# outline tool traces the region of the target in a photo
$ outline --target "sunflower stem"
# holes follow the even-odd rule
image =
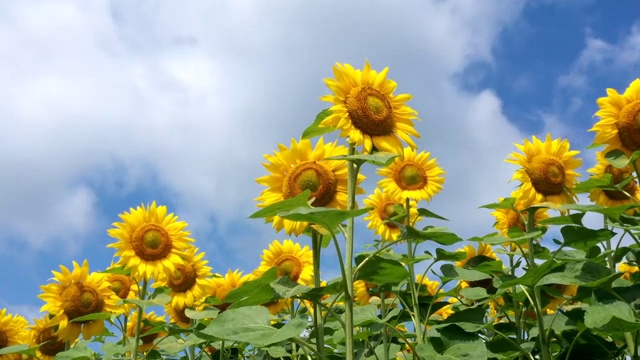
[[[354,360],[354,338],[353,315],[353,263],[354,241],[354,218],[352,217],[347,220],[345,266],[346,277],[344,280],[346,284],[344,297],[345,299],[345,318],[346,360]],[[355,196],[358,172],[358,169],[353,162],[347,161],[348,170],[347,209],[350,211],[355,209]],[[348,149],[348,155],[351,156],[355,154],[355,144],[350,142]]]
[[[143,311],[142,307],[138,305],[138,313],[136,323],[135,332],[134,349],[132,353],[132,360],[136,360],[138,351],[140,336],[141,325],[142,319]],[[146,278],[142,282],[142,287],[140,291],[140,299],[145,300],[148,282]]]
[[[383,355],[383,360],[389,360],[389,353],[388,355],[389,347],[389,341],[387,329],[386,328],[382,330],[383,350],[384,348]],[[381,316],[383,319],[386,318],[387,313],[386,305],[386,301],[383,290],[380,294],[381,302]]]
[[[320,298],[316,301],[314,301],[314,314],[313,318],[316,337],[316,346],[319,358],[324,358],[324,329],[323,320],[320,303]],[[316,230],[312,230],[312,244],[313,258],[314,280],[314,287],[318,289],[321,285],[320,272],[321,235]]]
[[[412,317],[414,324],[416,335],[416,340],[418,344],[422,344],[423,340],[420,316],[420,311],[418,299],[418,292],[416,288],[414,262],[413,264],[414,253],[413,244],[411,239],[407,239],[407,254],[408,260],[409,281],[408,283],[413,302],[413,315]],[[405,198],[405,212],[406,216],[405,220],[405,224],[410,224],[410,198]]]

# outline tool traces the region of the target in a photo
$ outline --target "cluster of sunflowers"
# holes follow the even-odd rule
[[[545,280],[545,275],[573,269],[575,264],[597,266],[591,246],[604,246],[607,265],[600,273],[629,287],[638,280],[639,269],[633,259],[621,262],[621,256],[634,253],[640,243],[632,232],[640,195],[637,179],[640,154],[640,79],[633,82],[622,95],[609,88],[607,97],[598,99],[600,121],[593,127],[595,143],[605,145],[587,182],[579,183],[577,169],[583,164],[565,138],[526,139],[505,161],[519,166],[512,179],[519,183],[510,196],[490,205],[498,233],[470,240],[477,242],[452,252],[439,248],[419,254],[416,248],[426,241],[450,246],[463,240],[441,227],[415,228],[423,219],[445,219],[420,206],[442,190],[445,173],[429,152],[418,151],[414,138],[421,137],[414,125],[418,113],[406,104],[411,95],[395,94],[397,83],[387,78],[388,68],[377,73],[367,61],[361,70],[344,63],[333,66],[334,78],[324,80],[332,94],[320,98],[333,104],[321,113],[300,138],[264,157],[268,174],[255,180],[265,188],[256,200],[261,209],[251,217],[265,218],[277,232],[283,231],[289,236],[310,235],[312,247],[290,240],[274,241],[263,251],[261,264],[250,273],[230,269],[226,274],[214,274],[203,253],[195,247],[186,223],[155,202],[130,209],[108,230],[117,261],[104,271],[90,272],[87,260],[53,272],[53,282],[42,286],[43,316],[30,325],[24,317],[0,311],[0,360],[37,357],[51,360],[81,346],[80,334],[85,342],[116,338],[115,345],[101,350],[120,357],[175,357],[178,348],[190,359],[258,358],[337,357],[352,359],[360,356],[405,359],[444,355],[457,359],[464,351],[481,353],[480,358],[510,359],[520,357],[550,359],[552,352],[568,357],[583,331],[568,340],[546,331],[549,317],[565,316],[589,296],[578,295],[598,279]],[[638,244],[623,248],[585,239],[589,246],[570,244],[570,234],[593,235],[595,230],[584,228],[570,211],[603,213],[609,226],[623,228]],[[240,326],[255,319],[233,318],[235,310],[253,306],[269,313],[268,321],[254,326],[270,328],[273,341],[251,341],[243,331],[212,330],[221,317]],[[551,254],[540,242],[549,225],[568,225],[564,245],[581,252]],[[354,259],[354,218],[361,216],[380,241]],[[320,279],[320,251],[333,241],[342,277],[327,282]],[[380,181],[358,210],[356,194],[364,194],[362,165],[375,164]],[[582,207],[576,204],[578,192],[587,192],[597,207]],[[348,145],[325,141],[321,135],[338,130]],[[638,356],[637,338],[624,337],[630,356]],[[440,282],[427,276],[437,262],[442,262]],[[605,345],[617,346],[622,340],[611,334]],[[405,253],[395,253],[394,245],[407,244]],[[148,309],[162,305],[164,316]],[[558,210],[561,216],[551,217],[548,210]],[[506,346],[503,354],[493,344]],[[344,234],[343,247],[336,237]],[[310,138],[319,136],[314,146]],[[282,344],[277,352],[272,345]]]

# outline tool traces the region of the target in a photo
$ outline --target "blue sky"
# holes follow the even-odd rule
[[[623,91],[636,76],[640,63],[640,5],[635,0],[601,1],[557,0],[448,1],[354,2],[268,2],[151,1],[125,2],[65,0],[43,1],[8,0],[0,3],[0,120],[0,163],[5,171],[0,180],[0,272],[3,276],[0,306],[32,318],[43,303],[35,297],[57,267],[88,258],[92,270],[109,266],[113,251],[104,247],[112,241],[105,232],[123,210],[156,200],[190,223],[190,229],[216,272],[239,268],[250,271],[257,267],[262,249],[272,240],[289,238],[283,233],[277,234],[259,220],[248,220],[261,189],[254,179],[265,174],[261,157],[299,134],[326,105],[317,99],[328,92],[323,83],[335,62],[346,62],[360,68],[368,58],[376,70],[388,66],[400,92],[415,95],[409,104],[421,114],[419,147],[437,157],[448,175],[444,190],[428,206],[451,220],[447,225],[463,237],[491,233],[492,216],[477,207],[509,194],[514,185],[508,182],[515,168],[503,161],[515,148],[511,145],[535,134],[569,137],[575,149],[584,149],[594,138],[586,131],[595,122],[596,98],[604,95],[607,86]],[[332,251],[325,252],[323,275],[336,276]],[[369,170],[368,190],[378,181]],[[583,153],[585,163],[591,166],[593,153]],[[360,229],[362,245],[371,235]]]

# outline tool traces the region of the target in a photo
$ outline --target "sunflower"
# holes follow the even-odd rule
[[[0,310],[0,349],[11,346],[25,343],[27,339],[28,333],[27,329],[28,323],[26,319],[19,315],[11,314],[7,314],[7,308]],[[0,360],[13,360],[13,354],[8,354],[6,355],[0,355]]]
[[[106,273],[107,281],[111,284],[110,289],[117,295],[119,299],[137,300],[139,292],[139,285],[130,275],[119,273]],[[119,309],[119,312],[128,314],[130,310],[136,307],[135,304],[129,303],[118,305]],[[112,267],[107,270],[114,268]]]
[[[631,279],[631,275],[640,271],[640,269],[638,266],[627,263],[620,263],[618,266],[618,271],[623,272],[622,278],[629,280]]]
[[[597,102],[600,109],[594,114],[601,119],[588,131],[596,132],[595,138],[594,142],[598,144],[606,144],[605,153],[615,149],[621,150],[629,156],[635,151],[640,150],[640,129],[637,125],[640,114],[640,79],[636,79],[629,86],[623,94],[619,94],[615,89],[609,88],[606,91],[608,96],[599,98]]]
[[[312,252],[308,246],[301,247],[300,243],[295,243],[291,240],[284,240],[282,244],[276,239],[269,245],[269,249],[265,249],[261,257],[262,261],[258,268],[253,272],[253,276],[257,278],[273,267],[277,268],[278,277],[287,276],[293,281],[305,285],[311,285],[313,282],[313,261]]]
[[[36,351],[39,359],[46,360],[53,360],[58,353],[65,351],[66,343],[58,338],[54,333],[54,328],[49,325],[49,317],[47,316],[41,318],[34,319],[35,324],[30,327],[32,333],[31,346],[40,346]]]
[[[336,142],[325,144],[322,136],[313,149],[310,140],[304,139],[297,143],[293,138],[289,148],[281,144],[279,146],[279,151],[275,151],[273,155],[263,155],[267,161],[263,165],[271,174],[256,179],[256,182],[267,187],[256,200],[260,202],[257,206],[264,207],[296,196],[307,190],[311,190],[312,205],[316,207],[324,207],[346,209],[347,205],[347,177],[348,169],[346,160],[325,160],[325,158],[348,154],[345,146],[338,146]],[[305,222],[299,222],[283,219],[278,216],[266,219],[273,222],[273,226],[278,232],[284,228],[288,235],[294,234],[297,236],[301,234],[309,224]],[[361,183],[365,179],[364,175],[358,175],[357,184]],[[365,193],[359,186],[356,193]]]
[[[416,201],[423,200],[429,201],[433,196],[441,191],[445,179],[442,175],[446,173],[439,167],[435,158],[430,158],[430,153],[426,152],[422,152],[418,153],[410,147],[406,147],[402,153],[403,156],[398,157],[387,167],[379,169],[377,173],[385,178],[378,182],[378,186],[391,196],[397,198],[409,198]]]
[[[440,282],[433,280],[427,279],[429,278],[421,274],[417,274],[419,275],[416,275],[416,283],[417,283],[426,290],[426,295],[431,296],[435,296],[437,293],[442,291],[442,289],[440,289]]]
[[[221,310],[225,310],[230,304],[224,302],[228,293],[233,290],[243,285],[246,281],[250,280],[251,274],[243,275],[242,271],[238,270],[233,271],[229,269],[227,273],[223,276],[219,274],[213,278],[213,285],[212,291],[209,295],[214,296],[222,303],[220,305],[216,305],[217,308]]]
[[[362,280],[356,280],[353,285],[354,298],[353,301],[358,304],[363,306],[369,304],[373,298],[380,298],[381,294],[382,293],[374,291],[379,285],[372,283],[366,282]],[[386,299],[392,298],[396,295],[390,292],[385,292],[384,295]]]
[[[549,133],[544,142],[533,135],[531,142],[525,139],[524,145],[514,144],[522,153],[513,152],[505,161],[521,166],[513,175],[512,180],[519,180],[522,184],[517,191],[519,198],[529,206],[545,202],[550,202],[560,205],[575,202],[575,195],[572,190],[576,182],[576,178],[581,176],[574,170],[581,166],[582,161],[575,157],[580,151],[570,150],[569,140],[558,138],[553,141]]]
[[[453,308],[453,307],[458,301],[458,299],[454,297],[449,297],[446,301],[449,303],[432,314],[438,316],[443,320],[447,319],[448,317],[454,313]],[[444,301],[442,300],[437,300],[440,301]]]
[[[351,65],[337,63],[333,68],[335,79],[325,79],[325,84],[334,94],[322,96],[320,100],[332,103],[331,114],[320,123],[320,127],[334,127],[341,130],[340,136],[348,137],[350,142],[357,146],[363,145],[365,153],[371,153],[374,147],[379,150],[398,154],[402,153],[402,144],[400,138],[409,146],[416,148],[416,144],[410,136],[421,137],[413,125],[413,119],[419,120],[416,111],[404,104],[413,97],[408,94],[393,95],[397,85],[394,81],[387,79],[388,67],[379,73],[371,68],[367,60],[363,70],[356,70]]]
[[[465,245],[463,249],[458,249],[457,252],[463,252],[466,254],[466,258],[459,261],[454,264],[458,267],[461,268],[465,267],[470,260],[478,256],[482,256],[496,260],[498,260],[497,255],[493,251],[491,245],[485,244],[480,242],[477,249],[472,246],[474,245]]]
[[[183,328],[187,328],[191,327],[191,320],[185,313],[187,307],[174,308],[171,303],[164,305],[165,312],[170,318],[169,322]]]
[[[515,226],[525,233],[526,229],[526,220],[528,217],[528,212],[522,211],[527,207],[525,202],[521,201],[517,201],[514,208],[506,209],[497,209],[490,214],[496,219],[494,226],[503,236],[508,237],[509,230]],[[542,220],[549,218],[548,212],[546,208],[536,210],[534,217],[534,224],[538,224]],[[507,242],[504,245],[509,247],[511,252],[519,251],[518,245],[512,242]],[[528,248],[528,243],[519,245],[523,250]],[[518,196],[518,192],[513,192],[510,196],[514,197]],[[504,198],[498,198],[499,203]]]
[[[403,198],[393,197],[377,188],[376,188],[373,194],[363,200],[366,207],[371,207],[372,209],[364,219],[364,221],[368,221],[368,228],[371,229],[385,241],[395,241],[401,233],[401,229],[388,219],[390,219],[402,214],[396,211],[396,206],[404,207],[404,203]],[[417,205],[416,201],[410,201],[410,221],[412,224],[420,220],[418,216]]]
[[[85,340],[103,333],[105,329],[104,320],[73,321],[74,319],[91,314],[105,312],[118,313],[119,309],[116,304],[120,299],[111,289],[111,285],[107,280],[106,274],[100,273],[89,273],[89,267],[86,259],[81,267],[77,262],[73,261],[73,271],[64,266],[60,266],[61,272],[52,271],[57,282],[41,286],[43,293],[37,296],[47,303],[41,307],[41,312],[48,312],[54,316],[49,322],[49,326],[59,325],[55,335],[62,341],[75,341],[81,332]]]
[[[628,166],[621,169],[616,168],[607,162],[602,152],[596,152],[597,165],[587,171],[592,173],[594,178],[602,177],[605,174],[611,174],[613,179],[613,184],[617,185],[627,178],[632,177],[631,181],[622,188],[625,191],[605,190],[597,188],[592,189],[589,196],[590,200],[603,207],[612,207],[636,203],[640,203],[640,188],[633,176],[633,170]],[[630,209],[628,213],[633,213],[636,209]]]
[[[166,323],[165,316],[157,316],[154,311],[148,312],[150,313],[143,312],[140,327],[140,342],[138,349],[142,352],[146,352],[154,347],[154,340],[166,336],[168,332],[155,329],[162,326]],[[127,325],[126,333],[129,338],[134,338],[136,329],[137,321],[130,321]],[[151,334],[146,334],[152,330],[154,330]],[[136,315],[135,319],[137,319]]]
[[[293,299],[278,299],[266,303],[261,305],[265,307],[266,307],[271,315],[276,315],[285,311],[289,310],[293,304]]]
[[[193,247],[188,249],[181,255],[185,263],[176,265],[174,271],[171,272],[169,276],[160,278],[152,287],[158,287],[165,286],[171,289],[170,294],[172,298],[171,305],[176,308],[186,307],[192,307],[196,301],[201,302],[213,289],[213,282],[211,268],[207,266],[208,261],[203,259],[205,252],[197,253],[198,249]]]
[[[548,313],[552,313],[556,311],[558,307],[565,303],[567,301],[576,296],[578,287],[577,285],[571,285],[555,284],[547,286],[554,289],[555,291],[560,293],[562,297],[556,297],[551,295],[546,292],[543,292],[543,301],[546,301],[546,305],[542,309]]]
[[[114,228],[107,231],[109,235],[119,241],[106,246],[117,249],[115,256],[121,256],[117,265],[124,265],[126,269],[131,269],[133,277],[148,280],[152,278],[156,279],[168,275],[175,270],[177,265],[184,262],[180,255],[191,246],[192,239],[188,237],[190,233],[184,230],[188,224],[183,221],[177,221],[178,217],[173,214],[167,214],[167,206],[157,206],[154,201],[150,206],[143,205],[119,215],[123,222],[113,223]]]

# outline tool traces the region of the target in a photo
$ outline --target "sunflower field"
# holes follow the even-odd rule
[[[320,112],[301,136],[263,156],[264,176],[255,180],[265,188],[255,198],[258,210],[249,217],[272,224],[276,233],[284,233],[288,239],[272,241],[255,269],[230,269],[225,273],[213,273],[203,252],[199,251],[186,222],[155,201],[122,212],[107,232],[114,241],[106,247],[114,249],[112,265],[104,270],[90,269],[87,261],[64,265],[53,271],[53,279],[41,286],[42,317],[29,323],[23,316],[0,310],[0,360],[29,359],[182,359],[187,360],[258,359],[498,359],[640,359],[640,274],[637,259],[640,254],[640,79],[634,80],[622,94],[611,88],[597,102],[594,147],[600,147],[596,165],[581,176],[580,151],[571,148],[569,139],[534,136],[519,143],[504,161],[513,165],[513,192],[483,207],[495,218],[495,232],[464,239],[440,224],[447,219],[427,209],[430,200],[445,187],[446,172],[433,154],[416,146],[418,113],[408,105],[410,94],[396,94],[397,84],[387,77],[389,68],[376,72],[367,61],[361,70],[347,64],[335,64],[332,79],[324,79],[330,93],[319,98],[331,106]],[[321,251],[335,251],[340,277],[325,280],[320,273]],[[365,170],[377,177],[377,187],[368,195],[363,188]],[[583,219],[587,212],[602,219],[599,229],[583,226]],[[322,136],[337,131],[340,140],[328,143]],[[578,193],[587,195],[591,203],[578,204]]]

